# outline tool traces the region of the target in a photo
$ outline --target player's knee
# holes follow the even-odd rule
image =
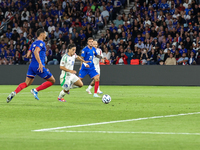
[[[97,76],[93,79],[96,81],[99,81],[99,76]]]
[[[55,84],[56,81],[54,77],[50,82],[52,82],[52,84]]]
[[[83,87],[83,83],[80,83],[79,86],[80,88]]]

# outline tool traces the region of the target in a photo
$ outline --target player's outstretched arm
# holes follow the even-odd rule
[[[34,53],[36,59],[39,64],[39,67],[38,69],[42,74],[43,70],[43,66],[39,55],[40,49],[39,47],[36,47]]]
[[[102,56],[97,54],[96,57],[100,59],[104,59],[103,58]]]
[[[78,55],[76,59],[82,61],[80,62],[89,63],[92,61],[86,61],[82,58],[79,56]]]
[[[66,72],[69,72],[73,74],[76,74],[76,71],[75,70],[71,70],[64,67],[65,66],[60,66],[60,69]]]
[[[92,62],[90,61],[85,61],[82,56],[80,57],[81,56],[77,56],[76,60],[77,59],[81,61],[81,65],[82,67],[82,62],[84,64],[86,68],[87,68],[91,67],[86,63]],[[80,68],[79,70],[81,70],[81,67]]]

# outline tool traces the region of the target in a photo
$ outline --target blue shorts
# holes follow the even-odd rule
[[[43,72],[41,72],[43,73],[39,72],[38,67],[29,66],[27,74],[27,77],[32,78],[33,78],[37,75],[41,77],[41,78],[48,79],[52,76],[52,75],[49,70],[44,67],[43,68]]]
[[[94,78],[97,74],[98,76],[98,74],[94,67],[93,68],[83,69],[82,68],[79,72],[79,76],[80,78],[84,78],[87,74],[91,77],[89,78]]]

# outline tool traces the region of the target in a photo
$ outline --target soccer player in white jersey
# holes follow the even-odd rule
[[[93,60],[95,68],[98,74],[100,75],[100,63],[99,65],[100,59],[96,57],[95,56]],[[94,46],[98,55],[102,56],[103,59],[103,57],[102,50],[98,48],[98,42],[97,41],[93,41],[93,48]],[[88,94],[92,94],[90,90],[91,90],[95,83],[93,79],[92,81],[86,90],[86,91]],[[98,94],[102,94],[104,92],[100,91],[100,87],[99,85],[97,92]],[[101,60],[104,62],[104,59]]]
[[[68,47],[68,51],[62,58],[60,64],[61,73],[60,78],[60,83],[63,89],[60,93],[58,97],[58,100],[62,102],[66,102],[66,100],[64,100],[64,97],[69,91],[73,86],[74,85],[80,87],[84,86],[83,85],[83,82],[75,75],[77,71],[73,70],[74,68],[75,59],[77,59],[85,63],[89,63],[91,61],[84,61],[81,57],[77,56],[75,52],[76,52],[76,48],[75,44],[69,44]]]

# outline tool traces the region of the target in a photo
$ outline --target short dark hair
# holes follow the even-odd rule
[[[87,40],[87,41],[92,40],[93,40],[93,37],[89,37]]]
[[[69,49],[67,50],[74,48],[72,47],[76,47],[76,45],[75,44],[69,44],[67,48]]]
[[[46,31],[42,28],[39,28],[37,31],[37,37],[39,37],[41,33],[44,33]]]

